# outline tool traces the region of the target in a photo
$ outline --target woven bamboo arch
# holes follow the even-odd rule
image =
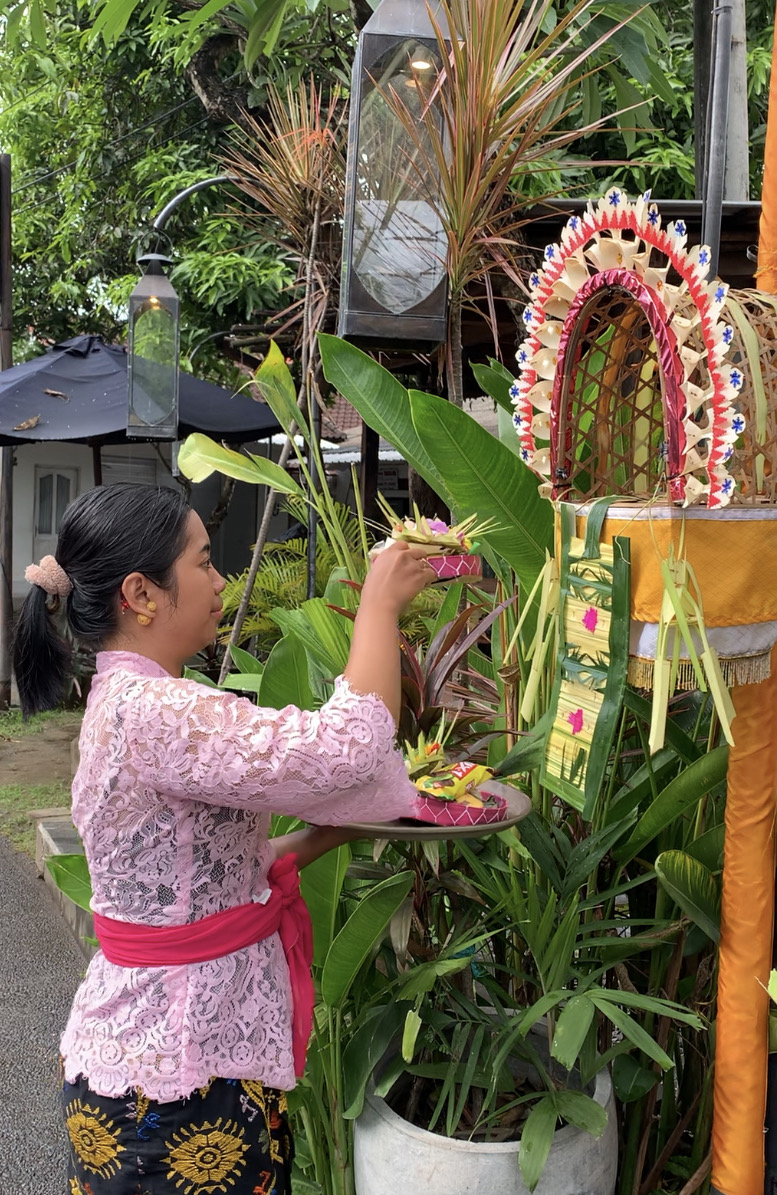
[[[551,401],[551,473],[553,498],[578,500],[619,493],[651,495],[663,477],[668,476],[671,496],[682,501],[683,493],[679,480],[685,454],[683,372],[674,337],[651,290],[632,272],[619,268],[593,274],[577,293],[565,320],[559,342],[557,368]]]
[[[737,401],[744,379],[742,369],[726,358],[734,338],[734,329],[721,318],[729,287],[718,280],[707,281],[711,253],[705,245],[686,250],[687,230],[682,220],[662,229],[658,209],[648,193],[633,203],[615,187],[583,216],[570,217],[559,243],[546,246],[543,267],[530,278],[532,298],[523,315],[528,334],[517,355],[521,373],[511,389],[522,458],[547,481],[546,492],[554,493],[570,479],[553,475],[554,468],[577,467],[577,461],[555,466],[552,425],[554,396],[560,386],[575,387],[574,374],[582,359],[560,367],[561,340],[574,334],[570,317],[579,292],[619,286],[639,302],[651,334],[644,339],[642,367],[652,378],[641,378],[640,391],[644,396],[651,387],[664,400],[664,436],[660,443],[663,458],[619,480],[608,467],[587,492],[632,493],[641,491],[650,469],[657,469],[653,482],[654,495],[670,501],[706,502],[710,509],[728,504],[736,487],[728,465],[746,423]],[[600,390],[601,405],[610,410],[612,440],[618,435],[617,375],[626,359],[603,352],[601,368],[587,368],[589,383]],[[629,316],[613,323],[612,339],[630,355],[631,330],[628,325],[636,309],[631,303]],[[639,451],[654,449],[652,430]],[[575,307],[578,318],[583,305]]]

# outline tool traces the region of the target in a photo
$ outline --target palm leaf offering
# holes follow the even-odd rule
[[[574,507],[561,506],[561,600],[559,645],[556,678],[551,704],[554,719],[546,746],[541,781],[589,817],[593,813],[615,731],[627,677],[629,632],[629,540],[618,536],[611,546],[598,544],[599,532],[609,499],[602,500],[590,511],[586,540],[577,538]]]
[[[497,524],[495,519],[479,520],[475,513],[462,521],[450,526],[440,519],[428,519],[420,513],[417,504],[413,504],[413,518],[400,518],[383,496],[378,493],[377,501],[389,524],[390,534],[387,539],[373,548],[373,552],[378,551],[397,541],[433,546],[442,555],[475,552],[478,547],[478,537],[496,529]]]

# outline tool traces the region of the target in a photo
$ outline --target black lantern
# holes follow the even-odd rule
[[[127,436],[149,439],[177,439],[178,421],[180,301],[164,270],[170,259],[157,254],[148,254],[138,260],[147,270],[132,292],[129,303],[129,343]]]
[[[353,70],[345,202],[342,280],[338,335],[378,343],[407,340],[436,343],[446,339],[447,278],[446,269],[447,240],[439,212],[432,199],[439,191],[439,173],[429,178],[435,159],[424,118],[441,66],[438,42],[425,0],[383,0],[361,32]],[[393,91],[409,112],[418,117],[415,136],[411,136],[389,100]]]

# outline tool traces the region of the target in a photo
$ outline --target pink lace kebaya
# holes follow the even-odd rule
[[[337,825],[359,820],[383,821],[413,815],[416,794],[394,743],[394,720],[378,696],[358,694],[340,677],[333,697],[317,712],[257,709],[246,699],[172,677],[148,658],[132,653],[100,652],[80,736],[81,762],[73,784],[73,818],[83,840],[92,879],[94,910],[107,917],[154,926],[182,925],[229,907],[263,899],[274,854],[267,838],[270,813],[292,814],[313,823]],[[284,1090],[295,1086],[291,1032],[291,993],[286,960],[277,934],[251,946],[207,963],[148,968],[120,968],[97,952],[78,991],[61,1043],[67,1081],[84,1074],[95,1093],[117,1097],[133,1087],[161,1103],[184,1098],[214,1077],[257,1080]]]

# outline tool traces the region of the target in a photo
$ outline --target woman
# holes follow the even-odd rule
[[[349,837],[335,827],[353,820],[386,820],[411,814],[414,792],[393,742],[401,697],[397,619],[403,607],[435,577],[421,550],[400,544],[380,554],[365,581],[348,663],[331,699],[317,712],[258,709],[248,700],[181,678],[185,661],[215,638],[225,581],[213,567],[203,522],[175,490],[123,484],[94,489],[76,500],[64,514],[56,554],[26,571],[32,586],[18,618],[14,665],[24,715],[53,706],[61,695],[67,652],[52,623],[53,608],[62,603],[74,637],[100,650],[80,737],[81,762],[73,784],[73,817],[83,841],[93,883],[95,923],[101,945],[78,992],[62,1041],[64,1115],[70,1143],[69,1195],[211,1195],[283,1195],[290,1191],[291,1147],[284,1094],[301,1071],[313,1007],[309,965],[299,961],[309,947],[309,920],[299,906],[296,870]],[[290,813],[320,826],[268,841],[270,813]]]

